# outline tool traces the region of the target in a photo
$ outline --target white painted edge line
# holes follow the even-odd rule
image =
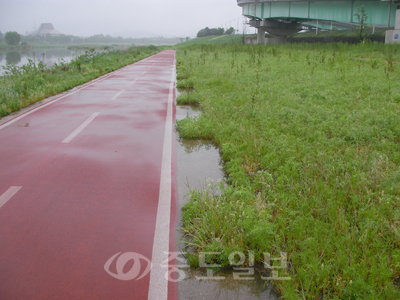
[[[0,208],[16,194],[22,187],[23,186],[12,186],[4,193],[0,196]]]
[[[167,106],[167,113],[162,160],[160,187],[159,198],[153,247],[151,263],[151,267],[148,300],[168,300],[168,280],[165,276],[165,270],[162,266],[169,263],[168,262],[170,226],[171,204],[171,200],[172,192],[171,187],[172,181],[171,177],[172,165],[172,143],[173,121],[173,98],[175,75],[175,60],[174,62]]]
[[[135,80],[131,82],[131,85],[135,83],[138,79],[139,78],[135,79]]]
[[[100,114],[98,113],[94,113],[82,124],[73,132],[66,138],[61,142],[63,143],[68,143],[73,139],[84,129]]]
[[[5,128],[12,124],[29,115],[39,110],[56,102],[76,93],[88,87],[104,80],[118,73],[119,73],[133,65],[135,65],[150,57],[148,57],[138,62],[128,65],[110,73],[103,76],[99,78],[95,79],[90,82],[83,84],[83,86],[75,90],[57,98],[37,107],[24,113],[17,117],[8,121],[2,125],[0,125],[0,130]]]
[[[115,95],[112,99],[112,100],[116,100],[120,95],[126,91],[126,89],[124,89],[122,90]]]

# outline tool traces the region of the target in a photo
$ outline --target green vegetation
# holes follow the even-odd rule
[[[19,50],[51,48],[91,48],[95,47],[96,48],[114,45],[118,45],[128,47],[135,45],[136,46],[161,45],[174,45],[189,39],[189,37],[183,38],[166,38],[162,37],[146,38],[130,38],[114,37],[107,35],[100,34],[88,37],[81,37],[70,35],[62,35],[53,36],[49,34],[44,37],[28,36],[20,36],[20,40],[15,44],[1,44],[2,36],[0,31],[0,50]],[[13,32],[17,34],[19,33]]]
[[[215,187],[190,193],[188,203],[183,208],[183,228],[190,263],[196,267],[199,263],[198,252],[223,252],[219,255],[207,256],[207,263],[219,262],[224,266],[229,266],[228,256],[235,251],[254,251],[256,262],[263,263],[263,252],[271,253],[271,257],[279,257],[282,251],[287,253],[288,270],[279,270],[279,277],[290,276],[291,280],[274,282],[285,299],[400,299],[399,285],[400,267],[400,124],[400,54],[398,46],[366,42],[358,45],[338,44],[298,44],[267,46],[235,45],[194,45],[178,48],[177,61],[179,84],[190,82],[193,87],[193,96],[201,105],[202,115],[177,122],[177,128],[182,138],[211,139],[219,146],[227,178],[219,193],[214,192]]]
[[[212,36],[219,36],[224,34],[225,32],[224,28],[209,28],[207,27],[202,29],[197,33],[197,37],[199,38],[201,37]]]
[[[181,44],[179,45],[186,46],[198,44],[243,44],[243,36],[241,35],[223,35],[219,36],[210,36],[198,38],[195,38]]]
[[[197,36],[198,38],[210,36],[220,36],[225,34],[226,35],[230,35],[234,33],[235,31],[236,30],[232,27],[231,27],[225,31],[224,28],[211,28],[206,27],[206,28],[200,30],[197,34]]]
[[[368,17],[366,13],[366,10],[364,5],[362,5],[362,6],[358,8],[357,13],[354,14],[355,17],[359,24],[358,29],[359,33],[359,37],[360,39],[364,38],[365,34],[366,20],[367,22]]]
[[[23,40],[19,45],[0,44],[0,51],[23,51],[39,49],[60,49],[65,48],[73,51],[80,50],[88,50],[93,48],[98,49],[102,49],[108,46],[116,49],[116,46],[128,48],[133,45],[118,45],[114,44],[110,46],[105,44],[77,44],[79,45],[48,43],[37,42],[35,43],[29,43]]]
[[[94,49],[88,50],[85,54],[78,57],[69,63],[60,62],[51,67],[47,67],[42,61],[36,64],[30,59],[28,64],[19,67],[9,63],[5,68],[5,76],[0,77],[0,118],[12,112],[50,96],[54,95],[89,81],[100,76],[159,52],[158,48],[151,46],[143,48],[132,47],[126,50],[115,50],[97,54]]]
[[[315,31],[312,32],[298,33],[292,36],[293,39],[298,38],[306,37],[359,37],[360,35],[360,31],[358,30],[334,30],[330,31],[319,31],[318,35],[316,36],[316,35]],[[363,37],[367,38],[371,36],[375,37],[378,36],[384,37],[386,32],[386,29],[376,29],[374,33],[372,27],[368,27],[364,25],[363,33]]]
[[[60,45],[68,45],[72,44],[76,45],[83,44],[126,44],[133,45],[131,44],[143,45],[141,44],[149,45],[153,44],[157,45],[172,44],[176,44],[180,42],[180,38],[166,38],[162,37],[148,38],[133,38],[113,37],[109,35],[98,34],[88,37],[82,37],[70,35],[62,35],[64,34],[53,36],[49,34],[44,37],[28,36],[22,37],[22,40],[32,44],[43,45],[51,45],[55,44]]]
[[[180,46],[187,46],[201,44],[201,45],[208,44],[243,44],[243,40],[244,36],[240,34],[234,34],[236,35],[231,35],[209,36],[192,39],[179,45]],[[331,31],[320,31],[317,36],[315,32],[299,33],[288,38],[291,43],[296,42],[296,39],[307,38],[322,38],[326,37],[345,38],[353,37],[358,38],[360,34],[359,30],[335,30]],[[364,25],[363,37],[367,38],[372,37],[384,37],[386,30],[376,29],[374,33],[372,33],[372,28],[368,28]],[[256,37],[256,35],[246,35],[246,37]]]
[[[8,45],[10,45],[14,46],[19,44],[21,40],[21,35],[14,31],[9,31],[11,32],[6,32],[5,36],[5,40]]]

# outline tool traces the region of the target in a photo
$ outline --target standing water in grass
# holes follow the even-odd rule
[[[232,252],[246,254],[238,267],[249,268],[253,263],[247,251],[253,251],[255,261],[271,271],[270,281],[286,299],[400,299],[399,283],[400,269],[400,115],[400,52],[397,45],[385,45],[367,42],[360,45],[334,44],[254,46],[228,45],[202,45],[182,47],[177,54],[177,70],[183,85],[190,85],[202,110],[201,116],[178,121],[177,127],[181,138],[209,139],[219,146],[226,175],[226,185],[220,194],[214,194],[207,189],[192,193],[189,201],[183,208],[182,217],[189,261],[192,266],[204,265],[200,258],[201,253],[217,253],[207,257],[206,264],[232,268]]]

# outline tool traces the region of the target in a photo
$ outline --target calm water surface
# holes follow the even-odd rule
[[[38,49],[27,51],[0,51],[0,75],[1,77],[4,73],[2,66],[4,66],[8,63],[11,63],[20,66],[28,63],[29,58],[35,62],[35,63],[39,63],[39,61],[43,61],[47,66],[51,66],[55,63],[59,63],[61,61],[69,62],[76,57],[84,53],[84,51],[72,51],[65,48],[57,48],[53,49]]]

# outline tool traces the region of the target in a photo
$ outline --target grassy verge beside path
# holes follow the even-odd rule
[[[183,227],[188,247],[190,264],[199,265],[198,252],[223,252],[217,256],[207,256],[208,263],[217,262],[229,267],[229,255],[235,251],[254,251],[256,261],[262,264],[265,252],[279,258],[282,251],[287,253],[288,269],[279,270],[279,277],[290,276],[291,280],[274,282],[285,299],[399,299],[400,251],[400,101],[400,52],[398,46],[367,43],[359,45],[333,44],[259,46],[225,45],[195,45],[177,49],[178,85],[191,89],[203,109],[200,116],[179,121],[176,125],[182,138],[212,138],[220,147],[228,184],[219,196],[210,190],[191,191],[189,203],[183,207]]]
[[[32,61],[25,65],[20,67],[13,65],[6,66],[6,75],[0,78],[0,117],[2,117],[45,98],[65,91],[108,73],[157,53],[160,49],[153,46],[142,48],[132,47],[126,50],[115,50],[97,54],[93,51],[87,51],[86,54],[79,56],[70,63],[66,63],[60,62],[49,68],[41,62],[36,64]]]

